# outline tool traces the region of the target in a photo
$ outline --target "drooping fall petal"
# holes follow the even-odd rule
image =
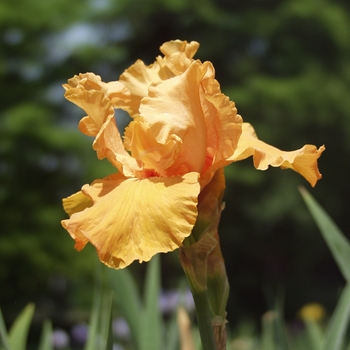
[[[75,213],[78,212],[82,211],[87,208],[92,206],[93,202],[90,197],[86,195],[81,191],[79,191],[62,200],[63,207],[66,213],[70,216]]]
[[[260,170],[266,170],[269,166],[285,168],[290,168],[302,175],[313,187],[316,183],[322,176],[318,169],[317,160],[325,149],[324,145],[318,149],[312,145],[306,145],[298,150],[286,152],[278,149],[263,142],[258,139],[252,126],[247,123],[243,123],[243,131],[236,150],[234,154],[230,159],[232,161],[238,161],[253,156],[254,167]]]
[[[61,221],[64,227],[76,241],[76,249],[81,250],[88,241],[95,246],[102,262],[114,268],[123,268],[135,260],[148,261],[155,253],[172,251],[180,246],[184,238],[189,236],[196,220],[197,212],[197,199],[200,189],[197,173],[189,173],[183,176],[167,178],[151,177],[140,180],[135,178],[126,178],[119,174],[107,179],[95,181],[91,186],[85,185],[82,190],[84,194],[90,197],[95,204],[81,212],[73,214],[70,219]]]

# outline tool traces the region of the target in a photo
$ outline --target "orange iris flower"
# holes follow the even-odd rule
[[[253,156],[255,168],[263,170],[270,165],[293,169],[301,174],[314,186],[321,175],[318,170],[317,160],[325,148],[308,145],[294,152],[283,152],[258,140],[251,125],[243,122],[233,102],[221,92],[219,83],[214,79],[215,73],[212,63],[192,59],[199,46],[197,42],[175,41],[164,43],[160,49],[164,56],[158,56],[153,64],[146,66],[140,59],[120,76],[119,81],[104,83],[99,76],[92,73],[80,74],[71,79],[64,85],[66,98],[83,109],[87,114],[79,123],[79,130],[88,136],[94,136],[93,147],[99,159],[107,158],[118,170],[115,174],[95,181],[90,185],[84,185],[80,191],[63,200],[63,205],[70,218],[61,222],[75,241],[75,248],[80,251],[89,242],[95,246],[101,261],[110,267],[123,268],[135,260],[148,261],[155,253],[172,251],[181,246],[184,239],[190,235],[196,221],[198,196],[200,192],[210,181],[217,170],[233,162]],[[128,112],[133,119],[127,128],[122,139],[115,121],[115,109],[122,109]]]

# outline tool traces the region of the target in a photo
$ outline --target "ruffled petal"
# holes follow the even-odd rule
[[[165,42],[165,43],[161,45],[160,50],[164,55],[165,58],[169,58],[172,55],[178,53],[184,53],[187,58],[193,58],[199,47],[200,46],[198,42],[192,40],[189,44],[185,39],[185,41],[177,40],[173,40],[171,41]]]
[[[150,126],[159,143],[166,144],[173,135],[177,135],[182,141],[182,148],[177,158],[172,166],[167,171],[168,176],[177,175],[193,171],[201,173],[203,169],[206,157],[207,132],[204,115],[201,104],[200,97],[200,82],[205,74],[205,70],[201,69],[200,63],[194,62],[184,74],[175,77],[164,81],[156,86],[152,86],[149,91],[149,97],[142,98],[140,109],[140,114]]]
[[[95,181],[91,186],[87,185],[83,187],[84,194],[89,196],[94,202],[93,206],[81,212],[73,214],[70,219],[62,220],[62,225],[76,241],[75,247],[79,250],[85,245],[87,240],[96,247],[99,256],[102,262],[111,267],[122,268],[130,264],[135,260],[148,261],[156,253],[173,251],[180,246],[185,237],[189,236],[196,220],[197,214],[197,199],[200,189],[198,181],[199,173],[190,173],[180,177],[165,178],[153,177],[141,180],[124,177],[118,174],[109,179]]]
[[[191,42],[175,40],[163,44],[160,48],[161,52],[165,55],[162,57],[158,56],[155,62],[149,65],[145,65],[143,61],[138,60],[131,66],[123,72],[119,81],[123,83],[131,93],[130,97],[131,99],[126,108],[124,108],[132,117],[138,114],[141,99],[148,95],[148,90],[151,85],[155,85],[164,80],[166,80],[182,73],[186,70],[192,61],[193,56],[196,52],[199,46],[198,42]]]
[[[166,176],[164,169],[168,168],[175,162],[182,147],[182,140],[175,134],[169,136],[164,143],[159,142],[154,134],[152,129],[147,122],[144,121],[142,117],[138,117],[126,128],[124,136],[124,145],[131,153],[133,157],[141,161],[145,169],[153,169],[162,176]]]
[[[138,111],[140,104],[141,99],[148,94],[148,89],[151,84],[161,81],[160,74],[161,68],[158,62],[147,66],[140,60],[138,60],[124,72],[120,77],[120,81],[128,88],[131,94],[130,97],[130,102],[125,109],[130,115],[132,117],[139,113]]]
[[[96,75],[93,73],[81,73],[68,80],[68,84],[63,84],[63,86],[66,91],[65,97],[75,103],[75,102],[70,99],[69,96],[77,94],[82,91],[89,91],[94,90],[99,91],[106,97],[111,101],[112,105],[116,108],[122,108],[130,102],[130,91],[119,81],[114,81],[107,83],[103,82],[100,76]]]
[[[194,41],[189,43],[186,41],[175,40],[164,43],[160,48],[160,51],[164,54],[164,58],[157,57],[157,60],[162,67],[164,67],[164,71],[167,71],[165,67],[172,72],[174,76],[179,75],[186,71],[186,70],[193,61],[193,57],[197,51],[199,47],[199,43]]]
[[[103,92],[95,90],[79,90],[74,89],[66,91],[66,97],[71,101],[83,109],[88,115],[79,121],[79,128],[82,133],[91,136],[96,136],[93,144],[93,148],[97,153],[98,158],[102,159],[106,158],[126,176],[133,176],[141,169],[136,159],[132,158],[125,149],[118,129],[116,125],[114,114],[114,109],[110,100]]]
[[[90,197],[86,196],[82,191],[79,191],[62,200],[63,207],[66,213],[70,216],[75,213],[78,212],[82,211],[87,208],[92,206],[93,202]]]
[[[214,68],[210,62],[204,62],[207,71],[205,76],[201,83],[203,91],[201,94],[201,102],[204,114],[207,131],[207,146],[206,159],[201,180],[202,187],[209,181],[217,170],[229,164],[228,158],[232,155],[237,147],[238,141],[242,132],[242,117],[238,114],[234,102],[221,92],[219,83],[214,78]]]
[[[230,159],[232,161],[238,161],[253,156],[254,167],[260,170],[266,170],[269,165],[275,167],[288,168],[292,169],[300,174],[301,174],[313,187],[322,176],[318,169],[317,160],[325,149],[324,145],[318,149],[313,145],[306,145],[299,150],[286,152],[278,149],[263,142],[258,139],[252,126],[247,123],[243,123],[243,132],[241,136],[236,150],[234,154]]]

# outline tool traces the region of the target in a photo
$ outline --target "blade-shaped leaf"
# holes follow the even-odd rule
[[[347,283],[342,293],[331,319],[326,331],[325,338],[323,345],[322,350],[328,350],[330,349],[335,350],[341,350],[344,340],[344,336],[349,322],[350,312],[350,283]]]
[[[98,270],[97,274],[98,276],[95,287],[93,306],[92,309],[89,322],[88,335],[88,337],[85,345],[84,350],[95,350],[96,348],[97,341],[98,335],[98,327],[100,314],[102,293],[101,284],[101,270]]]
[[[304,200],[323,236],[328,246],[331,251],[334,258],[345,279],[350,283],[350,243],[344,236],[339,229],[328,215],[323,209],[304,188],[301,188],[300,191]]]
[[[162,350],[162,323],[159,305],[160,281],[160,256],[156,254],[148,264],[148,267],[146,277],[144,293],[145,297],[145,307],[142,319],[142,350]]]
[[[174,310],[171,317],[167,330],[165,342],[167,350],[177,350],[179,347],[179,330],[177,318],[177,314],[176,310]]]
[[[276,346],[275,341],[275,329],[274,324],[276,316],[276,313],[273,311],[269,311],[263,315],[262,322],[261,346],[261,350],[274,350]]]
[[[2,313],[0,308],[0,343],[4,348],[4,350],[11,350],[11,349],[10,345],[6,328]]]
[[[34,304],[30,303],[25,308],[16,319],[9,332],[9,342],[12,349],[17,350],[25,350],[26,346],[27,338],[31,322],[34,312],[35,307]]]
[[[53,350],[53,345],[51,340],[52,332],[52,325],[50,321],[45,321],[44,323],[40,341],[38,350]]]
[[[104,349],[107,350],[113,350],[113,334],[112,330],[113,314],[112,309],[113,311],[113,293],[112,291],[106,300],[103,307],[101,323],[101,331],[102,339],[104,343]]]
[[[316,321],[312,320],[305,320],[306,334],[307,334],[308,342],[310,349],[311,350],[320,350],[324,339],[324,335],[320,326]]]
[[[123,269],[121,270],[110,270],[111,277],[112,281],[112,286],[115,293],[116,303],[120,312],[128,323],[130,328],[133,340],[136,345],[138,349],[142,349],[140,344],[141,340],[141,322],[140,315],[142,312],[142,306],[137,286],[131,272],[127,269]]]

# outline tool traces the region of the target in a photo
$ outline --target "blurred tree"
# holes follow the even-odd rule
[[[349,5],[348,1],[312,0],[250,0],[246,1],[226,0],[81,0],[74,2],[67,0],[46,1],[4,0],[0,4],[0,67],[2,99],[0,110],[0,198],[1,202],[0,273],[0,296],[2,307],[13,308],[16,304],[20,308],[30,299],[39,300],[42,295],[49,296],[54,276],[64,276],[75,288],[85,288],[92,274],[92,250],[76,254],[71,238],[60,228],[59,221],[66,216],[61,208],[61,198],[78,190],[82,185],[111,172],[109,164],[97,160],[90,146],[90,140],[78,133],[76,126],[82,112],[63,99],[62,83],[79,72],[93,71],[107,81],[116,80],[125,68],[139,58],[151,64],[162,42],[173,39],[196,40],[202,44],[196,58],[213,61],[222,90],[234,100],[245,121],[252,123],[261,139],[282,149],[296,149],[307,143],[325,144],[327,148],[320,161],[320,169],[324,177],[312,192],[347,234],[348,226],[349,166],[350,101],[347,97],[350,89],[350,30]],[[251,314],[256,318],[269,307],[270,286],[285,285],[287,310],[290,317],[305,302],[316,299],[330,307],[334,304],[337,289],[343,282],[325,245],[308,215],[297,190],[297,185],[307,185],[298,174],[272,169],[264,173],[253,171],[251,159],[227,168],[226,208],[222,215],[221,238],[231,286],[229,320],[233,322],[242,315]],[[179,270],[172,259],[165,258],[166,267]],[[73,293],[76,302],[83,294]]]

